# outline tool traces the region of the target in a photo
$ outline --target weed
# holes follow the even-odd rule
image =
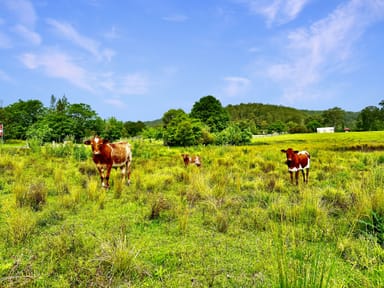
[[[123,277],[127,279],[132,280],[136,278],[140,273],[141,268],[139,264],[137,263],[137,259],[139,252],[135,247],[131,246],[126,236],[121,235],[118,237],[113,238],[111,242],[103,242],[101,245],[100,250],[96,259],[95,260],[98,264],[100,268],[105,276],[111,279],[115,277]]]
[[[163,195],[158,195],[160,196],[155,197],[151,205],[151,211],[149,217],[150,220],[158,219],[160,217],[161,213],[170,209],[172,205],[171,205],[170,201],[166,199]]]
[[[47,193],[47,189],[44,182],[38,182],[27,185],[20,183],[16,183],[13,190],[15,195],[16,201],[16,205],[19,207],[23,207],[28,206],[35,211],[41,210],[43,205],[46,203]]]
[[[217,215],[216,216],[216,225],[217,231],[221,233],[225,233],[228,231],[229,225],[229,220],[228,216],[225,213],[221,212],[218,211]]]
[[[372,236],[376,239],[377,243],[381,245],[384,249],[384,214],[381,213],[376,211],[372,210],[369,215],[366,216],[361,219],[358,220],[359,225],[358,230],[364,235],[368,236]]]
[[[8,215],[6,220],[7,228],[7,233],[8,231],[7,238],[9,239],[10,243],[15,245],[26,242],[36,229],[36,217],[31,210],[32,209],[26,208],[28,209],[17,209],[13,211],[10,211]]]

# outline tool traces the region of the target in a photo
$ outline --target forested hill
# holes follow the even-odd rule
[[[263,123],[261,122],[270,123],[280,122],[285,123],[291,122],[298,123],[307,123],[312,120],[319,120],[320,123],[325,124],[322,118],[327,115],[327,112],[322,110],[301,110],[290,107],[278,105],[257,103],[248,103],[246,104],[243,103],[235,105],[229,105],[224,108],[228,111],[231,121],[236,122],[246,122]],[[351,112],[340,110],[344,112],[343,118],[345,127],[355,128],[357,118],[360,112]],[[145,122],[145,125],[151,127],[157,127],[162,126],[162,122],[161,118],[156,120]]]
[[[307,118],[309,114],[303,111],[298,110],[294,108],[282,106],[266,104],[254,103],[242,104],[237,105],[229,105],[225,108],[229,113],[232,121],[242,121],[246,120],[261,121],[266,121],[270,123],[279,121],[284,122],[294,121],[295,122],[300,122]]]
[[[309,121],[316,120],[325,124],[322,118],[327,117],[328,111],[335,111],[339,110],[343,112],[344,116],[344,123],[345,127],[354,127],[358,116],[360,112],[350,112],[344,111],[339,108],[333,108],[325,111],[319,110],[301,110],[290,107],[269,104],[255,103],[248,103],[246,104],[242,103],[237,105],[229,105],[225,107],[229,114],[231,121],[251,121],[257,123],[265,122],[268,123],[274,123],[278,122],[287,123],[292,122],[300,124],[308,123]]]

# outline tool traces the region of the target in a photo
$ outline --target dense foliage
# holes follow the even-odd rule
[[[44,107],[42,103],[38,100],[19,101],[8,106],[0,109],[0,121],[4,126],[5,139],[33,139],[42,142],[62,142],[66,140],[70,140],[76,142],[80,142],[86,137],[95,134],[114,140],[123,137],[136,136],[144,129],[145,125],[141,122],[123,122],[112,117],[108,119],[104,120],[92,109],[90,105],[82,103],[77,103],[73,104],[69,103],[66,97],[58,98],[52,95],[51,100],[50,107]]]
[[[40,143],[49,142],[61,142],[68,140],[78,143],[87,137],[97,134],[110,140],[114,140],[126,137],[138,137],[162,140],[164,144],[170,146],[185,146],[215,144],[243,145],[250,142],[252,135],[261,134],[301,133],[316,132],[319,127],[334,127],[336,131],[344,131],[345,129],[353,131],[371,131],[384,130],[384,101],[379,103],[380,107],[368,106],[360,112],[349,112],[337,107],[322,111],[300,110],[288,107],[256,103],[222,106],[219,100],[210,95],[200,98],[193,106],[189,114],[181,109],[171,109],[163,114],[162,119],[148,122],[139,121],[135,122],[130,121],[124,122],[113,117],[103,120],[88,104],[80,103],[70,104],[66,97],[58,98],[52,95],[50,106],[46,107],[38,100],[19,101],[0,109],[0,121],[4,126],[4,139],[26,139],[36,141]]]
[[[200,121],[208,126],[212,132],[219,132],[223,130],[228,127],[229,120],[229,116],[227,110],[223,108],[219,100],[209,94],[208,96],[203,97],[193,105],[190,115],[193,118],[199,119]]]

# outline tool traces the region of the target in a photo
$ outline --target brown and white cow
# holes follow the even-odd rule
[[[89,140],[87,140],[83,143],[86,145],[91,145],[92,149],[93,156],[93,160],[99,172],[100,177],[102,186],[109,189],[109,180],[111,169],[112,167],[116,168],[120,167],[122,174],[122,180],[124,183],[127,177],[127,184],[130,184],[131,165],[132,157],[131,146],[128,142],[123,142],[109,143],[109,141],[98,136],[94,136]]]
[[[198,167],[200,167],[202,163],[201,161],[201,157],[196,155],[195,156],[191,156],[188,154],[181,154],[182,157],[186,168],[189,164],[194,164]]]
[[[295,173],[295,180],[297,186],[298,184],[299,171],[302,171],[303,179],[304,179],[304,183],[308,183],[309,170],[310,166],[310,154],[306,151],[300,151],[294,150],[291,148],[286,149],[288,150],[282,149],[281,152],[285,153],[287,158],[286,163],[288,167],[288,170],[290,174],[291,183],[293,183],[293,173]]]

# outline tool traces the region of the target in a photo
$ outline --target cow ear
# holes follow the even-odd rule
[[[286,153],[286,150],[285,149],[281,149],[282,154],[283,153]]]
[[[294,153],[297,154],[300,152],[297,150],[295,150]]]
[[[110,142],[106,139],[103,139],[102,144],[106,144]]]
[[[89,140],[87,140],[85,141],[84,142],[85,145],[90,145],[91,143],[91,141]]]

